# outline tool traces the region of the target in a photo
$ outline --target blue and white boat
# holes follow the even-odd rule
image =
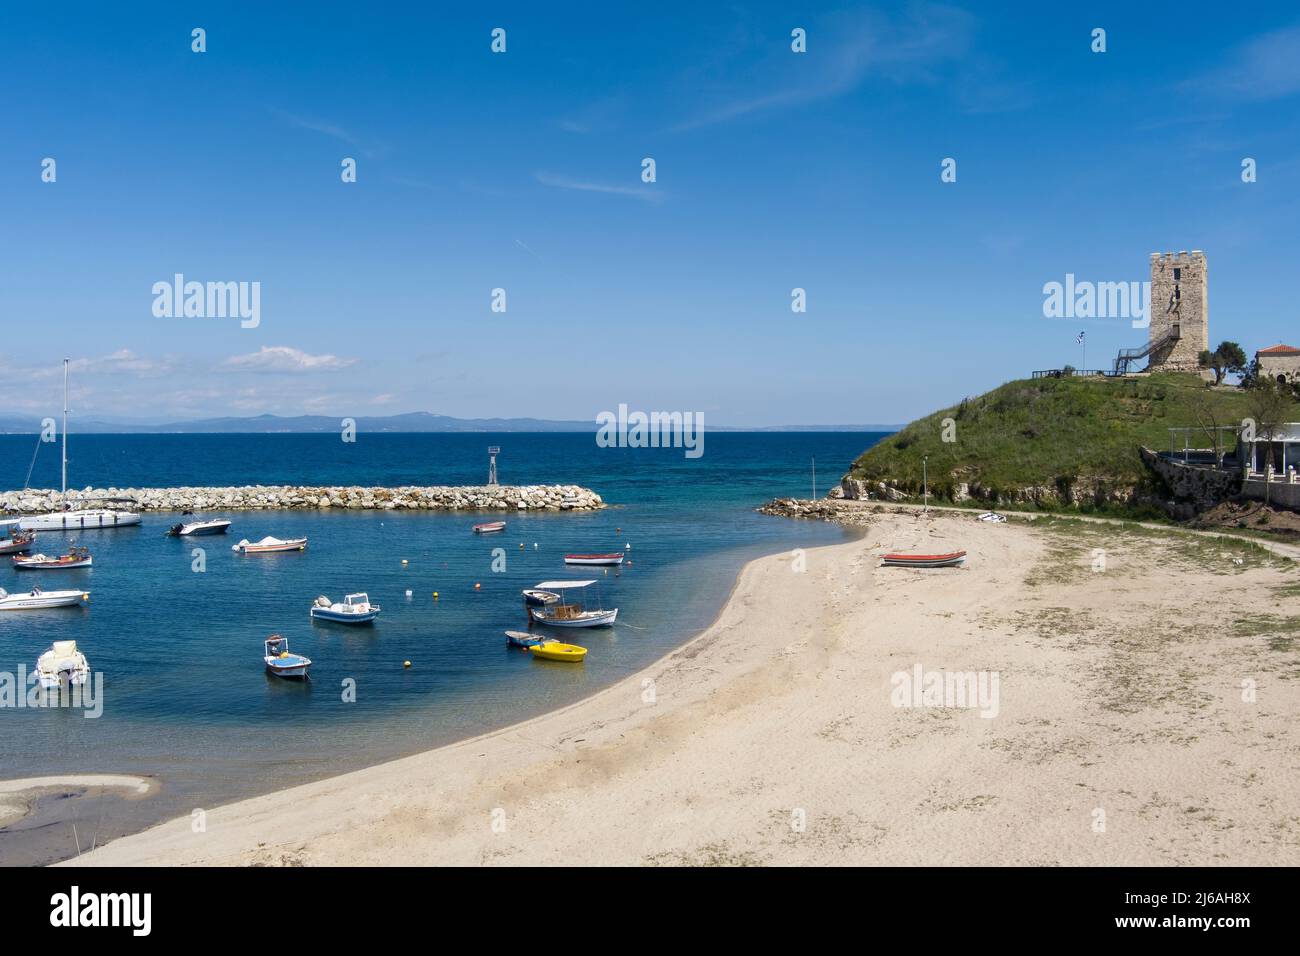
[[[305,678],[312,661],[307,657],[289,652],[287,639],[279,635],[273,635],[264,641],[265,649],[264,663],[268,672],[281,678]]]
[[[507,642],[511,647],[522,648],[530,648],[539,644],[552,640],[552,638],[535,636],[526,632],[507,630],[505,634],[507,638]]]
[[[381,610],[379,605],[370,603],[367,593],[348,594],[342,603],[332,603],[328,597],[322,595],[317,598],[310,610],[310,618],[317,620],[323,620],[349,624],[363,624],[373,622]]]

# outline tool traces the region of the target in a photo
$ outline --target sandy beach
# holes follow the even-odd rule
[[[816,550],[772,555],[746,565],[718,619],[705,633],[646,669],[581,702],[515,727],[390,763],[206,811],[201,828],[187,815],[68,861],[77,865],[425,865],[1218,864],[1300,864],[1300,751],[1291,733],[1300,714],[1300,574],[1291,562],[1253,546],[1150,529],[1054,521],[984,524],[965,514],[881,514],[867,518],[862,539]],[[974,672],[996,696],[972,706],[897,706],[919,667],[921,674]],[[968,549],[964,568],[921,571],[878,566],[883,550],[945,551]]]

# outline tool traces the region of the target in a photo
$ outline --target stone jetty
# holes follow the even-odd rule
[[[455,487],[441,486],[366,487],[354,486],[276,486],[257,485],[232,487],[125,488],[89,488],[69,492],[69,499],[86,508],[113,498],[115,506],[140,511],[182,512],[295,509],[492,511],[589,511],[605,507],[601,496],[577,485],[484,486]],[[18,514],[36,514],[60,510],[60,493],[54,489],[0,492],[0,510]]]

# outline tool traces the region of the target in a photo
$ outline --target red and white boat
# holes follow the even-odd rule
[[[17,522],[13,522],[13,529],[7,532],[7,536],[0,537],[0,555],[25,553],[30,550],[35,536],[29,532],[21,531],[17,526]],[[0,533],[6,532],[4,528],[0,525]]]
[[[496,521],[476,524],[472,527],[473,533],[478,534],[484,534],[502,532],[506,529],[506,521]]]
[[[893,553],[883,555],[882,560],[884,566],[891,566],[929,568],[956,566],[964,562],[967,552],[963,550],[941,554],[915,554]]]
[[[622,564],[625,556],[623,552],[609,553],[569,554],[564,555],[564,562],[568,565],[616,566]]]
[[[74,547],[66,554],[53,557],[41,553],[28,557],[15,555],[12,559],[15,569],[26,570],[49,570],[83,568],[91,566],[93,562],[88,549],[81,547]]]
[[[283,539],[267,536],[257,542],[250,542],[246,539],[242,540],[237,544],[232,546],[232,550],[242,554],[253,554],[270,553],[305,550],[307,543],[307,538]]]

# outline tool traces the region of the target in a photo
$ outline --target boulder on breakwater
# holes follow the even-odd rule
[[[80,491],[69,491],[69,499],[76,506],[92,507],[112,498],[115,506],[140,511],[181,512],[294,509],[410,510],[494,510],[539,511],[597,510],[605,506],[601,496],[577,485],[378,487],[346,486],[276,486],[256,485],[227,487],[127,488],[86,488]],[[37,514],[60,510],[60,492],[53,490],[27,490],[0,493],[0,510],[17,514]]]

